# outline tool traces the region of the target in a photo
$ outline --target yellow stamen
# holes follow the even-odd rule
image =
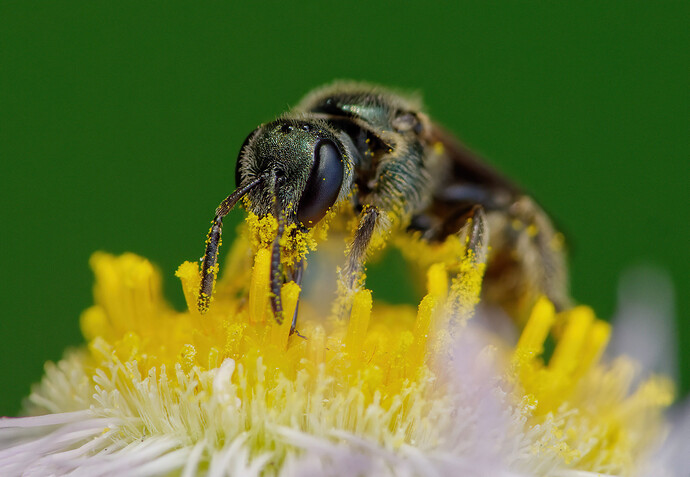
[[[427,289],[429,294],[441,300],[446,298],[448,291],[448,276],[445,265],[442,263],[432,264],[427,273]]]
[[[555,321],[555,310],[553,305],[546,297],[541,297],[535,304],[528,321],[521,335],[515,350],[515,355],[525,355],[531,357],[543,352],[543,344],[549,332]]]
[[[199,289],[201,277],[198,272],[198,267],[195,263],[185,262],[179,266],[174,275],[179,278],[181,281],[186,304],[191,313],[195,313],[197,308],[197,294],[193,291]]]
[[[583,374],[590,369],[592,365],[596,364],[603,353],[609,340],[611,332],[611,324],[598,320],[590,327],[588,335],[581,349],[580,355],[578,360],[576,372],[578,376]]]
[[[591,328],[595,319],[593,311],[586,307],[577,307],[568,313],[566,328],[555,349],[548,366],[551,371],[563,373],[569,375],[575,370],[580,362],[582,354],[581,351],[586,342],[586,338],[589,337]]]
[[[174,404],[194,401],[195,410],[223,401],[193,422],[201,430],[210,422],[225,424],[214,429],[221,444],[244,434],[252,452],[275,451],[276,469],[293,448],[276,434],[274,429],[296,427],[307,433],[326,436],[334,427],[395,448],[411,445],[410,436],[432,435],[424,444],[432,447],[438,438],[426,423],[445,402],[447,384],[436,369],[447,369],[448,350],[464,332],[475,332],[463,325],[479,300],[483,268],[455,237],[440,247],[411,239],[418,262],[427,268],[427,294],[416,309],[407,305],[374,304],[371,291],[362,288],[347,299],[352,308],[348,319],[326,319],[307,297],[300,306],[297,327],[305,339],[289,333],[300,290],[292,281],[280,289],[285,319],[279,326],[270,316],[270,245],[275,236],[275,224],[267,220],[256,226],[251,254],[248,240],[235,244],[213,305],[203,317],[195,310],[200,277],[197,263],[184,263],[177,271],[189,310],[176,312],[161,299],[160,276],[148,261],[129,254],[118,258],[96,253],[91,261],[96,275],[96,305],[84,312],[80,324],[89,344],[88,370],[98,369],[95,384],[107,383],[134,402],[146,396],[138,390],[158,377],[167,393],[175,393]],[[650,445],[650,436],[660,432],[658,414],[673,399],[669,381],[653,377],[632,393],[634,366],[625,358],[611,364],[598,362],[610,335],[610,325],[597,319],[590,308],[579,307],[557,315],[547,298],[539,298],[514,349],[499,336],[491,336],[475,362],[508,362],[512,366],[498,371],[501,388],[529,434],[542,435],[527,452],[543,454],[577,469],[621,473],[634,467],[634,456]],[[550,331],[556,344],[551,361],[546,366],[542,353]],[[147,421],[140,424],[144,435],[156,434],[162,425]],[[300,249],[284,237],[280,249],[292,247],[294,257]],[[217,371],[223,362],[227,376]],[[206,372],[213,382],[199,378]]]
[[[271,324],[270,339],[270,344],[281,350],[285,350],[287,347],[292,321],[299,297],[300,291],[300,286],[293,282],[289,282],[282,286],[281,295],[283,310],[283,322],[279,324],[273,320]]]
[[[423,298],[419,305],[417,317],[414,324],[413,337],[414,340],[410,348],[408,360],[410,366],[415,367],[423,364],[427,349],[427,344],[433,317],[438,308],[439,298],[430,293]]]
[[[252,323],[264,323],[269,305],[270,275],[270,266],[271,254],[269,249],[261,249],[256,254],[249,292],[249,316]]]
[[[370,320],[372,305],[372,298],[371,291],[365,289],[359,291],[354,295],[352,303],[352,308],[345,341],[345,348],[349,354],[356,358],[360,356]]]

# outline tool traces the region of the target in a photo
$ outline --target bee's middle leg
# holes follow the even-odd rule
[[[481,205],[474,205],[466,215],[465,222],[458,232],[458,236],[466,245],[464,254],[466,259],[470,261],[473,265],[478,266],[486,264],[489,239],[489,232],[487,224],[487,218],[484,209]]]
[[[489,239],[489,230],[485,211],[481,205],[474,205],[465,215],[463,224],[456,234],[465,246],[462,257],[458,257],[458,268],[454,272],[449,292],[449,304],[451,310],[462,318],[466,318],[473,313],[475,305],[479,302],[483,278],[486,267]]]
[[[379,209],[375,206],[366,206],[362,214],[361,218],[348,254],[347,261],[342,276],[343,281],[347,291],[349,292],[353,291],[362,272],[368,249],[380,215]]]

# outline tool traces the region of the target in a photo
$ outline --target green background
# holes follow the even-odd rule
[[[215,205],[233,189],[234,161],[243,139],[254,127],[284,111],[312,88],[337,78],[360,79],[422,92],[431,114],[533,194],[557,220],[571,242],[573,295],[607,318],[614,312],[618,279],[628,266],[650,262],[669,272],[677,289],[678,343],[690,343],[689,200],[689,2],[640,2],[627,0],[571,2],[460,2],[443,5],[426,2],[188,2],[0,2],[0,86],[1,228],[0,415],[16,413],[31,384],[40,378],[44,360],[58,360],[66,346],[81,344],[78,315],[91,304],[92,277],[87,262],[92,251],[137,252],[157,263],[164,274],[167,294],[177,307],[184,303],[173,273],[181,261],[198,259]],[[690,354],[681,346],[682,390],[690,386]]]

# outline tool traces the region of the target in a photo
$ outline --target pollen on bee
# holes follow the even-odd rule
[[[565,241],[565,239],[562,233],[558,232],[553,236],[553,237],[549,245],[550,245],[551,249],[555,251],[562,251],[564,247]]]

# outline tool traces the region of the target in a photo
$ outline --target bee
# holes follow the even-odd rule
[[[251,132],[242,145],[236,164],[236,189],[216,209],[203,258],[198,306],[202,313],[208,309],[213,291],[223,219],[242,197],[246,197],[247,207],[260,218],[272,214],[279,222],[271,253],[271,304],[277,321],[282,322],[280,287],[287,280],[301,281],[304,260],[287,267],[281,265],[280,239],[290,224],[305,232],[321,221],[335,204],[347,201],[358,218],[341,277],[347,289],[352,289],[360,277],[375,234],[411,233],[430,243],[442,242],[452,235],[462,235],[467,245],[465,250],[476,264],[486,264],[483,286],[484,298],[501,306],[511,314],[519,315],[541,295],[546,295],[559,309],[568,306],[569,298],[561,235],[538,204],[426,115],[419,101],[381,87],[355,82],[339,82],[312,91],[291,111]]]

